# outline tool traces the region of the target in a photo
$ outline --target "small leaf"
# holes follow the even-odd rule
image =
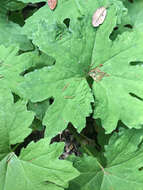
[[[59,0],[48,0],[48,5],[51,10],[54,10],[56,8],[57,2]]]
[[[104,22],[107,12],[107,11],[105,7],[101,7],[97,9],[93,15],[92,20],[92,25],[95,27],[97,27]]]

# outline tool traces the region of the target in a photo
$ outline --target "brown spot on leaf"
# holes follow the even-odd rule
[[[103,72],[97,67],[89,71],[88,75],[89,73],[89,77],[90,75],[92,77],[94,81],[99,82],[97,81],[103,80],[101,79],[105,76],[109,76],[107,73]]]
[[[63,89],[63,91],[65,91],[69,85],[69,83],[65,85]]]
[[[97,9],[93,15],[92,20],[92,25],[95,27],[97,27],[104,22],[107,12],[107,11],[105,7],[101,7]]]

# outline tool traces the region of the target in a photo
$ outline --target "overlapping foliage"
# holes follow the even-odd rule
[[[71,190],[75,189],[82,190],[109,190],[113,189],[120,190],[134,189],[141,190],[143,185],[142,160],[143,150],[142,146],[143,126],[143,69],[142,65],[143,59],[143,33],[142,28],[143,24],[142,13],[143,2],[140,0],[133,1],[125,0],[59,0],[55,9],[51,11],[46,0],[0,0],[1,4],[0,11],[0,122],[0,190],[10,190],[12,186],[16,190],[59,190],[66,189]],[[97,132],[95,141],[99,145],[100,149],[96,150],[96,154],[89,152],[97,147],[93,146],[88,148],[80,142],[83,155],[80,157],[73,156],[65,160],[59,160],[59,157],[62,153],[64,145],[61,143],[50,144],[51,138],[60,133],[70,125],[74,127],[79,135],[84,128],[88,131],[87,118],[91,118],[94,121],[91,127]],[[36,130],[40,131],[45,129],[45,137],[38,142],[31,142],[27,146],[23,146],[17,153],[17,148],[21,146],[25,139],[31,132]],[[101,7],[105,7],[107,11],[106,17],[103,23],[95,28],[92,24],[92,17],[96,10]]]

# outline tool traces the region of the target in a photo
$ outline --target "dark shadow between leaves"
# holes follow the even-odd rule
[[[143,169],[143,167],[138,168],[139,171],[142,171]]]
[[[45,64],[46,65],[38,65],[34,67],[30,67],[24,71],[20,73],[20,76],[24,76],[29,73],[33,72],[35,70],[39,70],[45,67],[49,67],[49,66]]]
[[[54,98],[52,96],[49,100],[50,105],[53,104],[54,100]]]
[[[127,24],[123,26],[126,28],[133,29],[133,26],[131,24]]]
[[[41,8],[46,5],[46,2],[42,1],[44,2],[35,3],[31,4],[33,3],[29,3],[22,11],[22,13],[24,20],[25,20],[29,17],[33,15],[35,12]]]
[[[9,20],[15,23],[21,25],[19,26],[23,26],[25,24],[25,20],[31,16],[42,7],[45,6],[46,2],[42,1],[44,2],[34,3],[35,4],[30,3],[26,4],[22,3],[24,4],[20,3],[23,5],[21,9],[21,10],[8,11],[7,16],[8,14],[8,20]]]
[[[32,141],[36,142],[43,138],[44,138],[45,127],[43,127],[43,130],[35,130],[30,133],[32,134],[30,134],[25,138],[23,142],[13,145],[11,145],[11,148],[16,155],[19,156],[22,149],[27,147],[29,143],[30,144]],[[33,123],[35,120],[34,118]]]
[[[116,40],[117,36],[120,35],[125,32],[129,32],[132,31],[133,27],[133,26],[129,24],[125,24],[124,27],[121,23],[121,25],[116,26],[113,30],[109,37],[111,41],[112,39],[112,41]]]
[[[70,19],[69,18],[65,18],[67,19],[64,19],[63,23],[67,26],[68,29],[70,24]]]
[[[135,94],[133,93],[129,93],[132,97],[137,99],[143,101],[143,98],[141,98]]]
[[[45,67],[49,67],[55,65],[55,61],[52,61],[54,62],[50,65],[51,64],[48,65],[47,63],[41,64],[40,62],[36,65],[30,67],[24,71],[20,73],[20,76],[24,76],[29,73],[33,72],[35,70],[39,70]]]
[[[139,61],[137,62],[130,62],[130,66],[143,66],[143,62]]]
[[[88,75],[87,75],[86,79],[88,84],[91,89],[94,81],[92,77]]]
[[[12,92],[14,103],[15,103],[20,100],[20,96],[19,96],[13,92]]]

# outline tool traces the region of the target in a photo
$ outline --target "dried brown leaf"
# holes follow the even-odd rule
[[[58,0],[48,0],[48,5],[51,10],[54,10],[56,8]]]
[[[107,12],[107,9],[105,7],[101,7],[97,9],[93,15],[92,20],[92,25],[95,27],[97,27],[104,22]]]
[[[103,72],[97,67],[93,69],[89,72],[89,76],[93,78],[94,81],[99,82],[101,79],[102,81],[102,77],[103,79],[106,75],[106,77],[109,76],[107,73]]]

